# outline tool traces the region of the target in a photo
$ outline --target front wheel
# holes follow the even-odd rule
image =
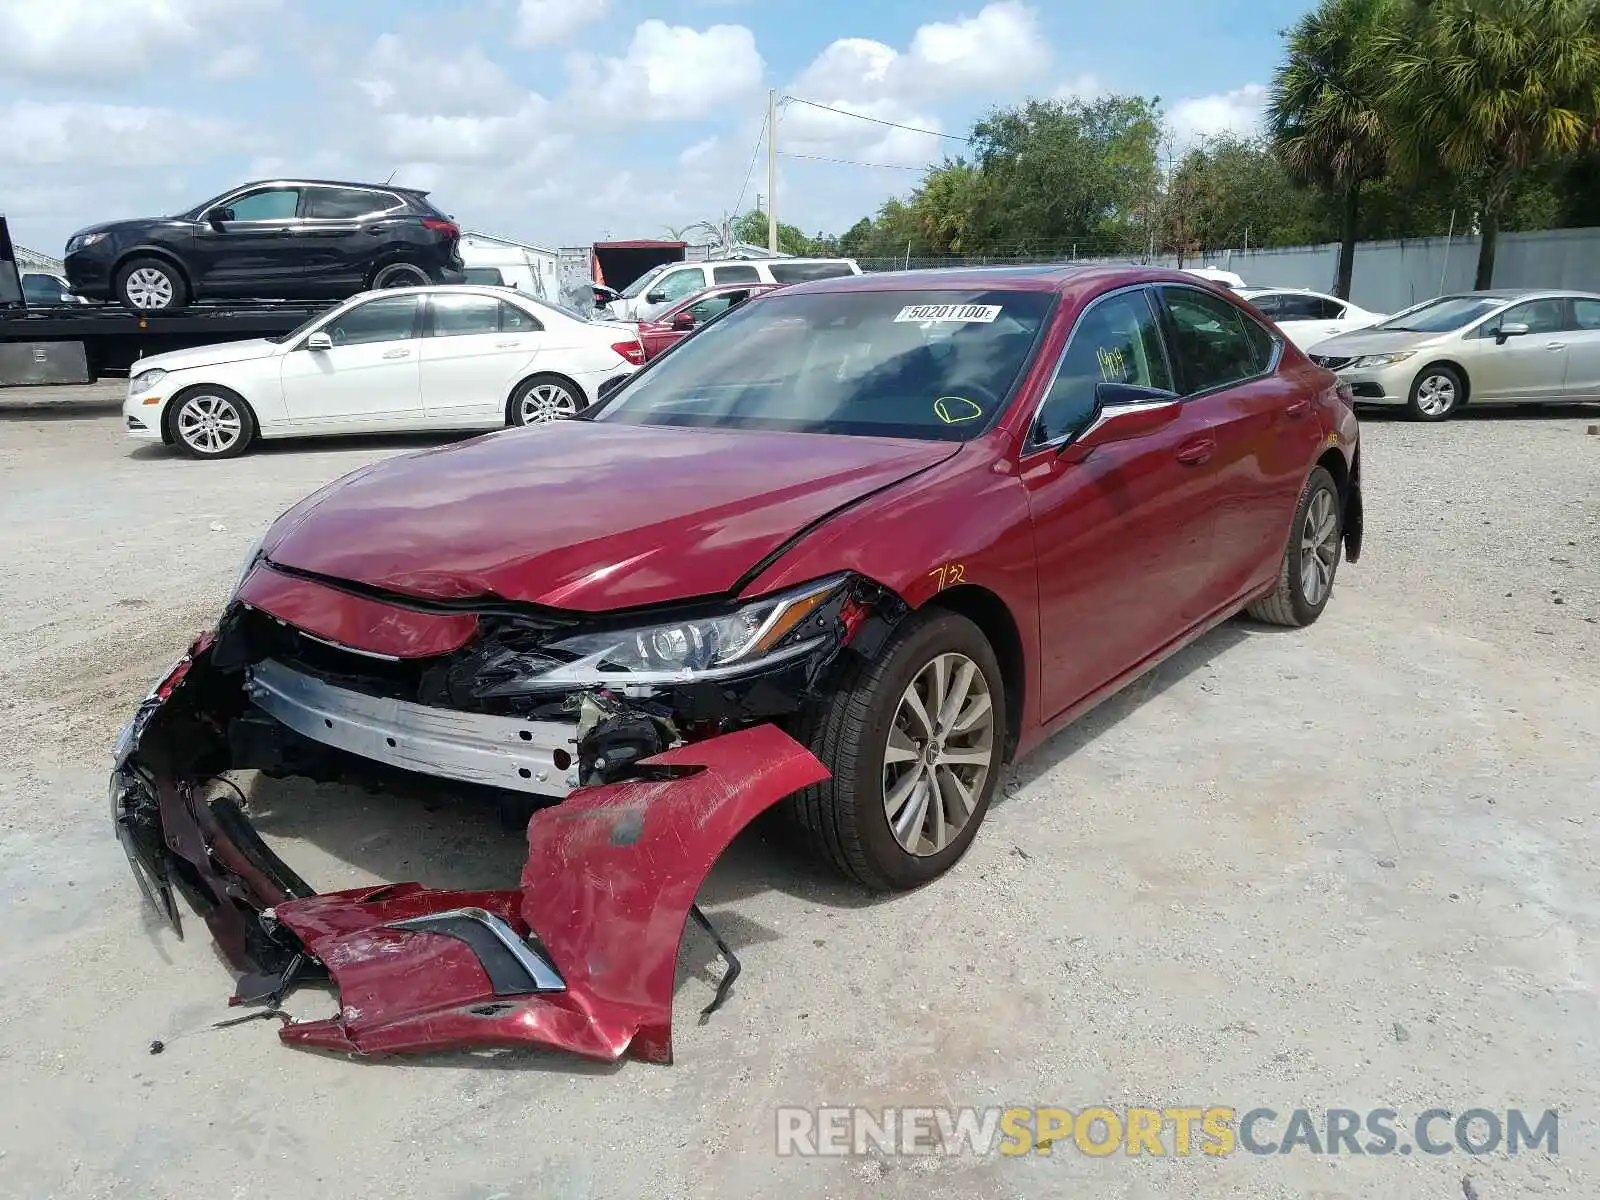
[[[1413,419],[1430,422],[1445,420],[1459,408],[1465,396],[1465,386],[1461,375],[1451,367],[1435,364],[1420,372],[1413,383],[1407,406],[1408,415]]]
[[[808,715],[799,732],[831,773],[831,778],[788,799],[787,811],[824,859],[846,876],[876,891],[904,890],[925,883],[949,869],[967,850],[984,818],[1003,766],[1007,699],[997,659],[982,631],[965,616],[933,609],[907,618],[876,659],[848,667],[835,690]]]
[[[174,439],[183,451],[193,457],[205,459],[220,459],[233,457],[244,453],[256,436],[256,422],[248,405],[235,393],[228,389],[211,386],[195,388],[175,398],[169,420]]]
[[[1318,466],[1311,472],[1301,498],[1280,565],[1278,586],[1271,594],[1249,605],[1246,612],[1253,618],[1276,625],[1302,627],[1317,621],[1330,598],[1342,551],[1343,524],[1340,497],[1336,483],[1326,469]]]
[[[187,290],[181,274],[166,261],[152,256],[132,259],[118,271],[115,282],[118,298],[124,307],[138,312],[162,312],[182,308],[187,301]]]

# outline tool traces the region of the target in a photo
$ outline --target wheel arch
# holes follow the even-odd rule
[[[154,258],[162,261],[174,269],[183,281],[191,302],[195,297],[194,281],[186,265],[178,255],[169,249],[161,246],[140,246],[121,253],[114,262],[110,273],[110,277],[114,288],[118,277],[131,261],[140,258]]]
[[[367,270],[364,281],[364,290],[375,290],[378,275],[389,266],[406,265],[414,268],[421,273],[428,284],[434,283],[433,276],[425,266],[416,260],[415,256],[399,249],[385,252],[371,262]]]
[[[1021,733],[1023,712],[1027,701],[1027,670],[1020,629],[1010,609],[998,594],[978,584],[961,584],[940,591],[923,605],[923,610],[942,609],[959,614],[976,624],[993,649],[1001,668],[1006,694],[1006,760],[1014,757]]]

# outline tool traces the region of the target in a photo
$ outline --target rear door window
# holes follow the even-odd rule
[[[431,337],[467,336],[497,333],[500,329],[502,302],[496,297],[466,294],[437,294],[431,297]]]
[[[1575,299],[1573,305],[1575,326],[1578,330],[1591,331],[1600,331],[1600,301],[1584,299]]]
[[[1229,302],[1198,289],[1169,286],[1162,289],[1172,327],[1172,352],[1187,394],[1225,387],[1263,374],[1270,368],[1276,344],[1270,333]]]
[[[304,215],[310,219],[349,220],[381,212],[400,203],[396,197],[364,189],[313,186],[305,189]]]
[[[1319,296],[1306,294],[1284,293],[1278,297],[1278,311],[1272,315],[1278,320],[1336,320],[1343,316],[1343,306]]]
[[[760,282],[760,275],[758,270],[755,266],[741,265],[717,266],[712,269],[713,283],[718,285],[725,284]]]

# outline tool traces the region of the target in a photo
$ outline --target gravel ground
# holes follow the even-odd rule
[[[122,439],[111,386],[0,395],[0,711],[13,735],[0,743],[0,888],[13,916],[0,930],[0,1195],[520,1197],[1218,1197],[1591,1197],[1597,1194],[1600,952],[1600,624],[1600,438],[1584,432],[1600,413],[1475,415],[1435,428],[1376,418],[1364,425],[1369,548],[1315,628],[1287,633],[1231,622],[1104,705],[1016,769],[972,852],[946,879],[913,895],[869,901],[758,834],[741,839],[714,872],[700,898],[741,953],[746,969],[727,1007],[699,1025],[715,976],[709,947],[691,930],[680,969],[676,1065],[597,1067],[538,1053],[364,1063],[282,1049],[266,1023],[213,1031],[230,984],[196,920],[181,944],[144,913],[105,823],[105,768],[117,729],[154,678],[214,616],[244,552],[278,511],[330,477],[428,440],[375,439],[279,444],[233,463],[196,463]],[[1399,1109],[1403,1126],[1428,1107],[1560,1110],[1560,1154],[1088,1157],[1065,1145],[1048,1156],[780,1158],[773,1151],[777,1105],[889,1104],[1194,1105]],[[500,885],[516,875],[522,848],[483,811],[448,795],[384,798],[339,788],[245,780],[265,836],[319,888],[415,877],[440,886]],[[305,991],[289,1004],[298,1016],[324,1015],[327,996]]]

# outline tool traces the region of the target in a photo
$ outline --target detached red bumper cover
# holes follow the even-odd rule
[[[329,1020],[285,1024],[279,1036],[294,1045],[370,1054],[543,1044],[597,1059],[671,1060],[671,1014],[679,943],[697,891],[716,859],[749,821],[787,795],[828,778],[817,758],[773,725],[761,725],[670,750],[640,764],[642,777],[573,791],[562,803],[537,813],[528,826],[529,856],[518,888],[484,892],[441,891],[405,883],[315,895],[263,844],[229,802],[201,803],[196,779],[175,768],[192,755],[174,753],[174,739],[206,741],[206,728],[218,724],[205,705],[209,646],[202,641],[147,700],[119,745],[112,785],[113,820],[143,890],[181,931],[173,889],[190,899],[236,967],[282,978],[286,988],[305,963],[325,969],[339,990],[341,1010]]]

